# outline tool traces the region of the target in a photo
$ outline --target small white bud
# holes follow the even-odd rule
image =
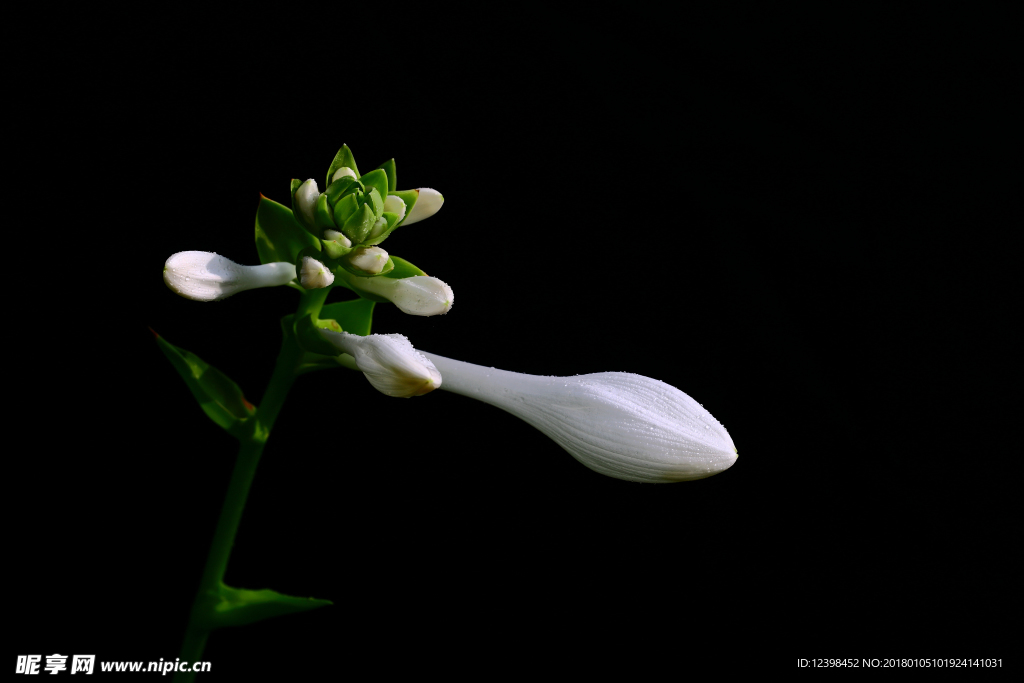
[[[416,191],[419,196],[402,225],[407,225],[418,222],[431,216],[438,212],[442,205],[444,200],[443,196],[438,192],[430,188],[420,188]]]
[[[215,253],[195,251],[187,251],[174,254],[166,260],[162,277],[171,290],[183,297],[199,301],[212,301],[224,299],[238,292],[255,288],[286,285],[296,277],[295,265],[283,261],[254,266],[243,266]]]
[[[349,254],[348,258],[351,265],[361,271],[373,275],[379,274],[387,263],[389,257],[387,252],[381,248],[377,247],[360,247]]]
[[[300,283],[304,289],[317,289],[327,287],[333,284],[335,277],[333,273],[321,262],[309,256],[305,256],[302,261],[302,265],[300,271]]]
[[[377,390],[389,396],[406,397],[423,395],[441,386],[441,376],[432,362],[414,348],[406,337],[396,334],[363,336],[320,329],[320,334],[340,350],[353,356],[357,367]]]
[[[343,177],[347,177],[357,178],[356,174],[354,170],[348,167],[341,167],[336,170],[331,179],[332,183]]]
[[[388,299],[407,315],[432,316],[446,313],[452,308],[454,297],[453,290],[447,284],[435,277],[427,276],[414,276],[398,279],[384,277],[370,278],[356,283],[358,287],[372,294]]]
[[[305,221],[311,226],[315,224],[315,219],[316,205],[319,195],[317,184],[315,180],[311,178],[306,181],[296,190],[295,201],[295,205]]]
[[[331,241],[335,241],[342,246],[347,248],[351,246],[351,241],[342,233],[335,230],[328,229],[324,231],[324,240]]]
[[[406,213],[406,204],[401,198],[395,195],[389,195],[384,199],[383,206],[383,211],[396,214],[398,215],[398,222],[401,222]]]

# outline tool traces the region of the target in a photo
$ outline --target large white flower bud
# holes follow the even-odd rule
[[[295,200],[295,205],[298,210],[309,226],[315,225],[316,211],[316,206],[319,195],[318,187],[316,181],[310,178],[296,189]]]
[[[684,481],[704,478],[726,470],[737,461],[737,451],[727,431],[707,410],[683,392],[665,383],[635,374],[613,372],[567,377],[536,376],[486,368],[430,354],[425,354],[445,378],[444,389],[489,403],[515,415],[540,430],[590,469],[615,478],[648,483]]]
[[[415,191],[419,194],[416,201],[406,217],[402,225],[409,225],[430,217],[439,211],[444,201],[443,196],[436,190],[429,188],[420,188]]]
[[[174,254],[165,261],[163,278],[168,287],[180,296],[197,301],[211,301],[224,299],[238,292],[256,288],[286,285],[296,277],[296,269],[292,263],[278,262],[254,266],[243,266],[215,253],[196,251],[186,251]]]
[[[362,278],[355,282],[359,289],[387,299],[393,303],[406,314],[424,316],[445,314],[452,308],[454,297],[453,290],[447,284],[435,277],[427,276],[413,276],[407,278],[395,279],[386,277]]]
[[[377,390],[389,396],[406,397],[423,395],[441,386],[441,375],[432,362],[414,348],[406,337],[397,334],[360,336],[343,332],[339,333],[328,330],[320,330],[321,336],[336,346],[340,350],[353,356],[357,367]]]

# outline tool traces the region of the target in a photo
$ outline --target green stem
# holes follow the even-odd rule
[[[201,660],[210,629],[210,618],[220,599],[220,590],[247,498],[264,446],[296,375],[295,370],[303,354],[295,339],[289,317],[283,325],[283,339],[272,376],[255,415],[251,419],[256,421],[251,434],[241,440],[238,455],[193,606],[180,655],[181,660],[190,664]],[[301,315],[318,314],[324,302],[329,288],[304,292],[298,309]],[[177,672],[173,680],[177,683],[187,683],[194,680],[194,673]]]

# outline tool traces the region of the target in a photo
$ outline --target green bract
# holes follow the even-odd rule
[[[418,197],[417,190],[397,191],[395,162],[392,158],[373,171],[360,175],[350,148],[343,144],[328,170],[326,191],[316,192],[316,181],[292,179],[291,184],[292,218],[318,244],[314,247],[305,238],[293,237],[288,241],[296,247],[288,250],[292,261],[301,258],[300,251],[307,255],[318,252],[316,257],[334,272],[339,268],[356,277],[373,277],[389,273],[395,265],[382,249],[370,249],[382,243],[404,220],[412,210]]]

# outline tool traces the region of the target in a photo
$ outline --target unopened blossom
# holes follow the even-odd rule
[[[162,277],[171,290],[183,297],[199,301],[211,301],[220,300],[239,292],[250,289],[284,285],[296,278],[296,269],[292,263],[276,262],[253,266],[243,266],[215,253],[196,251],[177,252],[166,260]]]
[[[384,277],[372,278],[353,278],[355,285],[361,290],[389,300],[407,315],[432,316],[447,313],[453,305],[454,295],[452,288],[436,277],[426,276],[414,276],[400,279]]]
[[[377,390],[389,396],[406,397],[423,395],[441,386],[441,376],[432,362],[414,348],[407,338],[398,334],[381,335],[377,334],[365,336],[320,329],[321,336],[342,351],[352,356],[357,367]]]
[[[590,469],[615,478],[648,483],[684,481],[704,478],[726,470],[737,461],[737,451],[728,432],[706,409],[686,394],[666,383],[635,374],[612,372],[567,377],[537,376],[487,368],[424,352],[444,378],[443,389],[486,402],[509,412],[540,430]]]

